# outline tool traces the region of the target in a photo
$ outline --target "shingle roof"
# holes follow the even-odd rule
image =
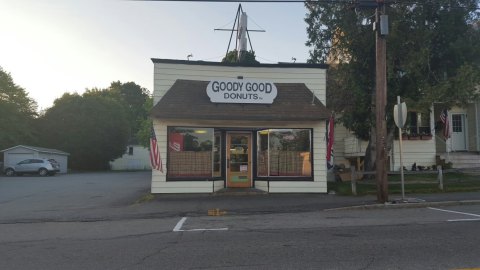
[[[36,151],[46,153],[51,153],[65,155],[70,155],[70,154],[59,150],[46,148],[33,146],[23,145],[19,145],[6,149],[0,151],[0,152],[4,152],[18,147],[22,147],[30,149]]]
[[[317,121],[326,119],[330,116],[330,112],[326,108],[303,83],[275,83],[278,91],[277,96],[272,104],[244,104],[222,103],[212,103],[206,92],[208,81],[177,80],[154,107],[151,112],[151,116],[161,119],[187,119],[210,120],[237,120],[260,121]]]

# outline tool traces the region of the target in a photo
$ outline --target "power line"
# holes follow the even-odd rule
[[[357,1],[353,0],[242,0],[182,0],[128,0],[131,1],[139,1],[162,2],[198,2],[221,3],[281,3],[315,3],[338,4],[353,4]],[[404,4],[427,5],[425,4],[440,5],[437,3],[428,3],[417,1],[388,0],[385,0],[385,4],[389,5],[390,4]],[[445,5],[444,7],[456,9],[470,9],[469,7],[461,6]],[[480,10],[479,5],[475,8],[470,8],[473,10]]]

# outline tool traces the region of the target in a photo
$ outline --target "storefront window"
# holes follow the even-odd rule
[[[257,176],[298,176],[309,177],[312,175],[311,170],[311,134],[310,130],[304,129],[273,129],[269,130],[262,130],[257,133],[258,141],[257,166]]]
[[[214,164],[212,161],[214,158],[213,143],[216,142],[216,137],[212,128],[198,128],[174,127],[169,129],[168,144],[168,177],[212,177],[212,171],[214,171]]]
[[[213,156],[213,176],[216,177],[220,177],[221,175],[221,133],[219,132],[215,132],[214,137]]]

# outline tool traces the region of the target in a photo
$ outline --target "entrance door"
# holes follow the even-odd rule
[[[466,138],[466,131],[465,118],[466,120],[465,114],[452,114],[452,137],[451,135],[452,143],[452,150],[455,151],[466,151],[467,149]]]
[[[247,188],[252,186],[252,179],[251,173],[252,169],[251,158],[251,133],[227,133],[227,145],[226,149],[227,153],[227,188],[236,187],[247,187]]]

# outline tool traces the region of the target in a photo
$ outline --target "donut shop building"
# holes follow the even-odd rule
[[[213,193],[222,189],[255,188],[271,193],[327,193],[326,153],[326,122],[331,113],[325,108],[326,94],[326,65],[288,63],[247,65],[212,62],[162,59],[152,59],[154,66],[154,106],[151,113],[163,170],[152,170],[151,193]]]

